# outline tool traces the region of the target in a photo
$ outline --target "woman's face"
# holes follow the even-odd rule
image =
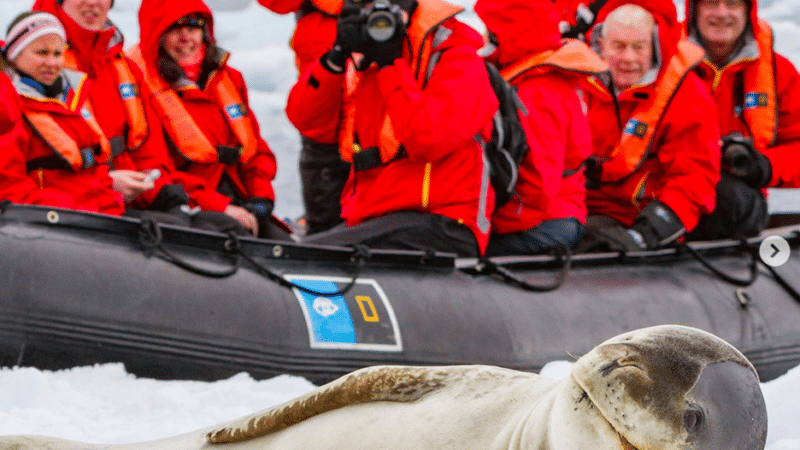
[[[108,19],[108,13],[111,7],[112,0],[63,0],[62,7],[64,12],[78,24],[87,30],[96,31],[102,30]]]
[[[189,62],[193,62],[199,59],[203,46],[203,29],[198,27],[188,26],[180,26],[182,27],[173,28],[165,33],[163,43],[164,48],[169,55],[179,63]]]
[[[11,62],[15,67],[21,71],[31,76],[36,81],[45,85],[50,85],[59,77],[64,63],[64,59],[65,41],[59,36],[55,34],[47,34],[36,39],[21,51],[20,54]]]

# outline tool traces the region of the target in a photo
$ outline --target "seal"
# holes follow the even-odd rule
[[[530,373],[489,366],[449,366],[425,367],[379,366],[358,370],[292,401],[224,425],[158,441],[121,446],[94,446],[40,437],[0,437],[0,450],[44,449],[67,450],[82,448],[181,450],[216,449],[222,450],[357,449],[628,450],[713,450],[734,449],[763,450],[766,441],[767,423],[766,408],[755,369],[739,351],[718,337],[694,328],[667,325],[636,330],[604,341],[573,364],[571,376],[558,381]]]

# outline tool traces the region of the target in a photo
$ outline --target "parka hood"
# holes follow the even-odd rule
[[[498,48],[492,57],[501,67],[527,56],[547,50],[560,48],[561,39],[558,27],[558,16],[551,0],[478,0],[474,6],[474,10],[497,40]]]
[[[597,19],[594,26],[591,31],[591,41],[596,40],[596,35],[602,27],[602,23],[610,12],[625,4],[634,4],[640,6],[652,14],[656,23],[656,27],[658,35],[658,41],[655,45],[655,51],[658,52],[658,60],[661,64],[662,68],[666,65],[664,62],[669,61],[677,50],[677,44],[681,37],[681,30],[677,18],[677,12],[674,3],[670,0],[609,0],[598,13]]]
[[[143,0],[139,9],[140,47],[145,63],[149,65],[155,65],[158,59],[158,50],[163,36],[172,24],[182,17],[191,14],[198,14],[205,19],[210,43],[215,44],[212,12],[202,0]]]
[[[57,17],[64,27],[67,35],[67,40],[79,60],[92,57],[91,53],[93,48],[98,45],[105,45],[104,50],[115,53],[123,50],[124,43],[124,38],[120,30],[116,27],[114,23],[108,20],[102,30],[96,31],[87,29],[81,26],[64,11],[60,3],[56,0],[36,0],[30,10],[37,11],[47,12]]]

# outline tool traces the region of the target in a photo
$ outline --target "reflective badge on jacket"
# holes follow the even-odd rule
[[[630,119],[625,126],[623,130],[623,133],[631,135],[641,139],[645,136],[648,128],[648,126],[646,123],[638,121],[634,119]]]
[[[240,103],[224,107],[230,119],[233,120],[241,118],[247,115],[247,108],[244,104]]]
[[[136,85],[129,83],[123,83],[119,85],[119,89],[120,95],[123,100],[134,98],[137,96],[137,92]]]
[[[751,92],[745,94],[744,105],[745,109],[751,109],[761,107],[767,107],[769,104],[769,98],[767,93]]]

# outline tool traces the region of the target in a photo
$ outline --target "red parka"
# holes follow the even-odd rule
[[[606,183],[587,192],[587,204],[590,214],[606,215],[630,226],[640,211],[653,199],[658,199],[669,207],[679,218],[688,232],[695,227],[701,214],[711,213],[715,205],[715,190],[720,174],[719,132],[716,121],[709,119],[716,116],[716,110],[712,99],[698,77],[690,71],[683,79],[657,124],[652,144],[634,171],[619,181]],[[665,68],[678,51],[680,32],[674,5],[670,0],[611,0],[599,11],[597,24],[601,23],[609,12],[626,3],[638,4],[653,14],[657,25],[659,44],[659,72],[655,81],[645,85],[634,86],[617,94],[616,103],[605,83],[595,77],[587,85],[590,125],[592,133],[593,155],[601,160],[612,156],[636,107],[652,105],[657,92],[664,92],[659,87],[666,83]],[[632,126],[626,132],[632,140],[636,132]],[[698,56],[701,50],[691,46]]]
[[[449,36],[431,50],[442,53],[423,89],[409,66],[412,62],[408,47],[404,45],[403,56],[384,69],[373,66],[359,74],[360,79],[350,98],[345,96],[346,74],[333,74],[317,62],[304,73],[290,92],[287,107],[288,118],[304,136],[318,142],[337,143],[344,101],[353,101],[355,134],[362,148],[379,147],[384,118],[388,116],[397,139],[406,151],[407,156],[367,170],[353,171],[343,191],[342,216],[350,226],[397,211],[419,211],[442,215],[461,222],[472,230],[481,252],[486,249],[494,194],[488,182],[488,170],[476,135],[488,141],[491,130],[491,119],[498,106],[482,61],[475,51],[483,44],[480,36],[469,27],[452,18],[441,22],[443,33],[431,32],[429,38],[437,34]],[[422,0],[411,19],[412,26],[430,20],[431,5],[453,10],[452,6],[438,0]],[[417,35],[411,42],[420,42]],[[420,68],[422,78],[426,68]]]
[[[496,38],[499,45],[489,59],[505,73],[510,67],[536,55],[541,55],[542,63],[512,79],[528,112],[524,119],[530,150],[520,164],[519,179],[515,187],[516,195],[493,215],[492,224],[494,233],[510,233],[530,229],[547,220],[573,217],[584,223],[586,218],[585,193],[585,177],[582,170],[578,170],[591,153],[591,137],[579,80],[588,76],[545,63],[544,52],[560,49],[562,44],[558,30],[558,18],[550,0],[478,0],[474,7],[476,12]],[[606,66],[585,44],[574,43],[601,66]],[[559,56],[554,53],[549,58],[554,63]]]
[[[64,130],[67,139],[73,139],[80,149],[99,145],[96,135],[81,115],[81,109],[86,103],[85,86],[86,82],[84,74],[64,69],[63,73],[70,85],[70,92],[65,103],[59,100],[46,98],[32,88],[15,80],[14,88],[21,96],[21,100],[12,100],[7,92],[8,86],[4,74],[0,83],[0,94],[4,107],[0,115],[10,116],[16,125],[9,133],[4,133],[0,139],[3,150],[0,154],[0,198],[17,203],[43,205],[117,215],[125,213],[122,195],[113,190],[107,164],[97,164],[88,168],[71,169],[66,166],[59,168],[52,167],[59,158],[49,143],[24,120],[20,119],[20,113],[45,113],[54,119],[58,126]]]
[[[143,209],[152,202],[163,185],[171,182],[170,175],[173,169],[169,160],[161,126],[154,112],[144,103],[143,118],[147,131],[146,138],[135,146],[129,145],[127,139],[131,125],[124,108],[120,90],[125,83],[117,74],[113,64],[116,59],[127,59],[123,51],[124,39],[118,28],[111,21],[102,31],[94,31],[85,29],[68,16],[56,0],[36,0],[32,9],[50,13],[56,16],[65,28],[70,53],[74,56],[76,67],[68,67],[86,73],[90,80],[88,97],[96,117],[107,138],[121,137],[126,139],[126,150],[112,159],[113,169],[123,170],[148,171],[158,168],[163,175],[155,183],[155,188],[145,192],[135,199],[132,206]],[[141,72],[134,64],[127,62],[135,81],[136,87],[127,87],[129,93],[139,93],[144,84]]]
[[[722,68],[717,68],[707,57],[696,70],[717,104],[720,132],[724,136],[736,131],[745,136],[755,137],[755,148],[769,159],[772,169],[772,177],[767,187],[800,187],[800,75],[794,65],[787,58],[773,51],[772,33],[767,23],[758,19],[757,10],[758,1],[749,1],[749,25],[746,29],[746,48],[736,55]],[[686,0],[687,19],[685,23],[687,36],[695,42],[700,42],[696,28],[696,0]],[[760,64],[765,65],[763,82],[756,81],[756,73]],[[751,97],[765,100],[746,105],[744,114],[742,102]]]
[[[173,165],[177,170],[173,176],[178,183],[183,185],[193,202],[205,210],[222,212],[231,202],[231,198],[216,191],[224,177],[229,180],[237,194],[243,200],[254,198],[264,198],[275,201],[272,183],[276,173],[276,158],[260,134],[260,130],[254,116],[252,116],[252,124],[257,141],[256,154],[246,162],[233,164],[213,163],[203,164],[189,161],[177,150],[170,148],[169,154]],[[225,112],[213,93],[215,85],[221,81],[222,70],[229,75],[244,105],[241,112],[246,115],[253,114],[249,105],[247,89],[241,73],[227,65],[227,56],[224,56],[219,69],[215,71],[202,89],[192,83],[178,89],[179,98],[188,113],[212,145],[220,145],[236,147],[241,145],[225,117]],[[215,43],[212,11],[200,0],[189,0],[178,2],[166,2],[162,0],[144,0],[139,11],[140,39],[139,50],[146,68],[143,72],[161,79],[156,67],[161,39],[171,25],[186,14],[196,13],[202,15],[206,20],[212,45]],[[153,102],[151,89],[148,85],[145,95],[146,102]],[[175,146],[180,146],[181,142],[172,142]]]
[[[297,21],[295,29],[290,42],[290,46],[295,53],[298,73],[301,74],[322,55],[329,51],[335,38],[337,18],[333,15],[319,10],[311,0],[257,0],[260,4],[274,12],[280,14],[296,13]]]

